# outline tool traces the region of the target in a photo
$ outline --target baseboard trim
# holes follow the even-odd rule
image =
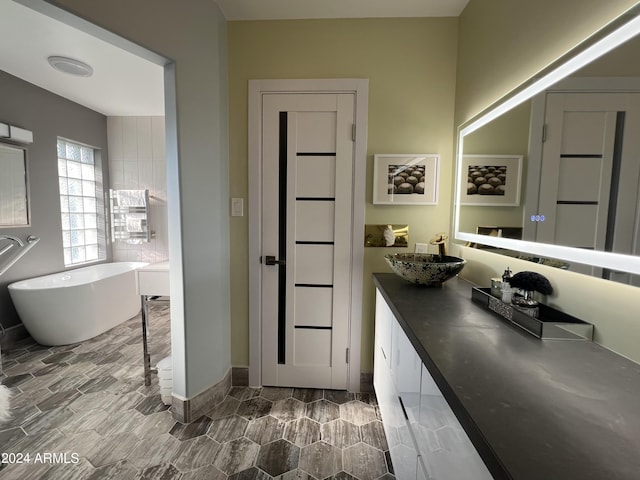
[[[373,373],[360,373],[360,393],[370,393],[374,392],[373,381]]]
[[[232,380],[231,382],[232,386],[249,386],[249,367],[232,367]]]
[[[189,423],[197,419],[209,411],[216,405],[222,402],[231,388],[232,372],[231,367],[221,381],[192,398],[185,398],[174,394],[172,397],[172,405],[171,409],[174,419],[182,423]]]
[[[249,367],[232,367],[232,379],[231,386],[249,386]],[[373,373],[360,373],[360,386],[359,393],[370,393],[374,392],[373,383]]]

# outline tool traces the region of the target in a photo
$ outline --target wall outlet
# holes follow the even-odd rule
[[[428,248],[428,244],[424,243],[416,243],[415,246],[414,253],[429,253],[427,252]]]

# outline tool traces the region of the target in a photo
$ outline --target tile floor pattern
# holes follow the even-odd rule
[[[13,390],[12,419],[0,427],[0,453],[4,452],[6,460],[16,461],[12,454],[30,454],[31,463],[9,463],[0,470],[0,480],[35,480],[118,479],[162,480],[327,479],[393,479],[393,470],[375,395],[326,390],[233,387],[224,401],[190,424],[177,423],[160,399],[157,378],[153,377],[152,386],[144,387],[140,319],[136,317],[95,338],[80,344],[48,348],[27,341],[3,355],[3,370],[0,380]],[[168,306],[153,306],[150,322],[152,365],[169,353]],[[58,454],[55,458],[44,458],[45,453]]]

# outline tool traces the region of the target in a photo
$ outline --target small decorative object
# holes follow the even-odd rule
[[[439,155],[434,154],[376,154],[374,158],[374,171],[373,204],[424,205],[436,205],[438,198]]]
[[[548,295],[552,293],[553,289],[547,278],[540,274],[528,271],[524,271],[516,274],[511,277],[510,283],[512,287],[520,289],[524,291],[524,296],[520,297],[513,297],[512,304],[533,317],[537,317],[538,313],[538,303],[533,297],[534,290],[544,295]]]
[[[506,284],[502,283],[501,294],[501,298],[504,303],[511,303],[515,292],[515,289],[510,287],[508,283]]]
[[[9,420],[11,416],[10,411],[10,404],[11,390],[4,385],[0,385],[0,425],[4,422]]]
[[[511,276],[512,273],[509,267],[507,267],[502,276],[501,289],[501,293],[502,301],[506,303],[510,303],[511,302],[514,291],[510,284]]]
[[[502,294],[502,279],[499,277],[493,277],[495,278],[491,278],[491,295],[495,296],[496,297],[501,298]]]
[[[389,247],[394,245],[396,239],[395,234],[391,225],[387,225],[387,226],[383,233],[383,237],[385,242],[385,246]]]
[[[520,206],[522,155],[464,155],[460,172],[458,177],[460,194],[460,205],[501,206]]]

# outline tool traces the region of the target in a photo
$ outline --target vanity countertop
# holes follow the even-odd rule
[[[374,274],[374,282],[414,346],[448,402],[495,478],[579,480],[640,479],[640,365],[591,342],[575,341],[539,340],[471,301],[472,284],[458,278],[452,279],[440,288],[417,287],[390,273]]]

